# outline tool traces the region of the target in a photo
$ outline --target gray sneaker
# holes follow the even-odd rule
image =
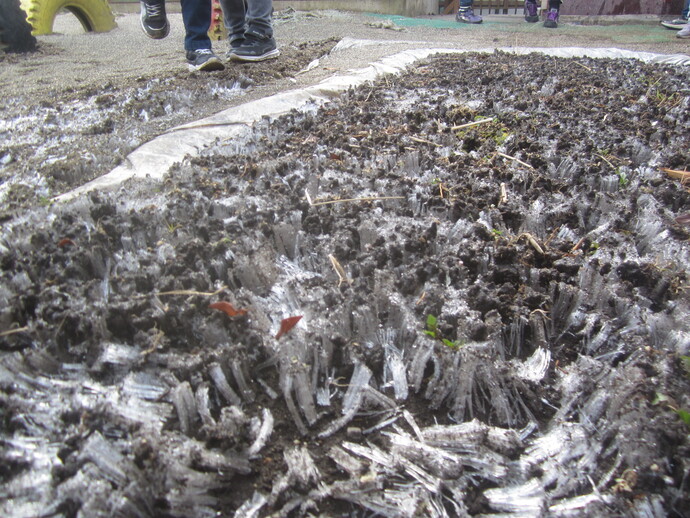
[[[195,71],[212,71],[223,70],[225,67],[218,57],[213,52],[211,49],[198,49],[191,51],[187,51],[186,56],[190,70]]]
[[[690,39],[690,23],[686,23],[682,28],[681,30],[676,33],[676,37],[679,38],[686,39]]]

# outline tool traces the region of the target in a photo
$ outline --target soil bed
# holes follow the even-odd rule
[[[688,168],[689,70],[624,60],[563,59],[534,54],[520,57],[499,53],[445,55],[417,63],[410,71],[349,92],[324,107],[261,122],[246,141],[218,143],[175,166],[162,184],[133,182],[117,193],[96,193],[68,204],[17,211],[7,218],[0,243],[0,378],[2,514],[8,516],[468,516],[502,514],[526,516],[681,516],[690,506],[688,331],[689,195],[682,183],[659,170]]]

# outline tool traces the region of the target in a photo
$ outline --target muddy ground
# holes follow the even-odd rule
[[[125,191],[95,193],[67,204],[36,204],[18,186],[10,189],[0,244],[0,378],[2,514],[8,516],[471,516],[501,514],[528,516],[682,516],[690,506],[688,281],[690,197],[683,183],[660,169],[684,170],[690,165],[688,69],[622,60],[471,54],[437,57],[415,65],[408,73],[351,91],[324,107],[260,123],[245,142],[221,142],[175,166],[163,183],[131,182]],[[88,176],[90,153],[130,149],[148,135],[181,92],[164,98],[132,85],[88,98],[92,112],[100,113],[65,152],[75,157],[54,170],[39,158],[46,196],[66,190]],[[169,85],[191,91],[208,88],[209,80],[176,77]],[[332,43],[324,42],[296,53],[294,71]],[[260,67],[251,67],[239,82],[263,81]],[[132,102],[120,119],[107,108]],[[142,110],[153,116],[144,125],[132,122]],[[19,145],[11,156],[30,157]]]
[[[310,43],[282,45],[280,60],[246,65],[233,65],[220,72],[190,74],[185,65],[163,71],[153,69],[112,82],[82,88],[57,86],[41,90],[16,88],[14,94],[0,99],[0,113],[4,114],[0,127],[3,142],[0,146],[0,199],[3,203],[0,216],[19,207],[40,203],[106,173],[122,162],[131,151],[170,128],[211,115],[227,107],[229,101],[242,96],[247,89],[297,75],[314,60],[327,54],[338,41],[334,39]],[[3,62],[22,63],[42,62],[41,55],[60,54],[61,50],[49,43],[41,43],[37,54],[0,54],[0,67]]]

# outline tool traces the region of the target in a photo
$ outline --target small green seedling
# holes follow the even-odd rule
[[[445,345],[451,349],[456,350],[463,344],[459,341],[453,341],[443,338],[438,328],[438,319],[434,315],[428,314],[426,322],[426,328],[424,334],[442,342]]]
[[[629,180],[626,174],[618,169],[617,168],[616,173],[619,179],[618,184],[619,182],[619,187],[623,188],[627,186],[629,184]]]

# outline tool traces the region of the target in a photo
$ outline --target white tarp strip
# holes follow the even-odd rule
[[[187,155],[195,156],[204,148],[219,140],[228,140],[238,136],[243,132],[248,132],[253,124],[265,117],[276,118],[308,104],[322,104],[349,89],[374,80],[383,75],[400,73],[417,60],[423,59],[435,54],[477,52],[491,53],[497,51],[522,55],[536,52],[557,57],[580,57],[634,59],[650,62],[677,65],[690,65],[690,57],[683,55],[666,55],[628,51],[614,48],[596,49],[566,47],[562,48],[504,48],[474,49],[422,48],[406,50],[386,57],[363,68],[336,75],[311,86],[282,93],[236,106],[195,122],[174,128],[133,151],[123,163],[105,175],[55,198],[56,201],[66,201],[91,191],[117,188],[125,181],[134,178],[162,179],[172,165],[179,162]],[[345,38],[334,47],[333,51],[372,45],[390,45],[391,41],[361,40]],[[396,42],[420,45],[424,42]]]

